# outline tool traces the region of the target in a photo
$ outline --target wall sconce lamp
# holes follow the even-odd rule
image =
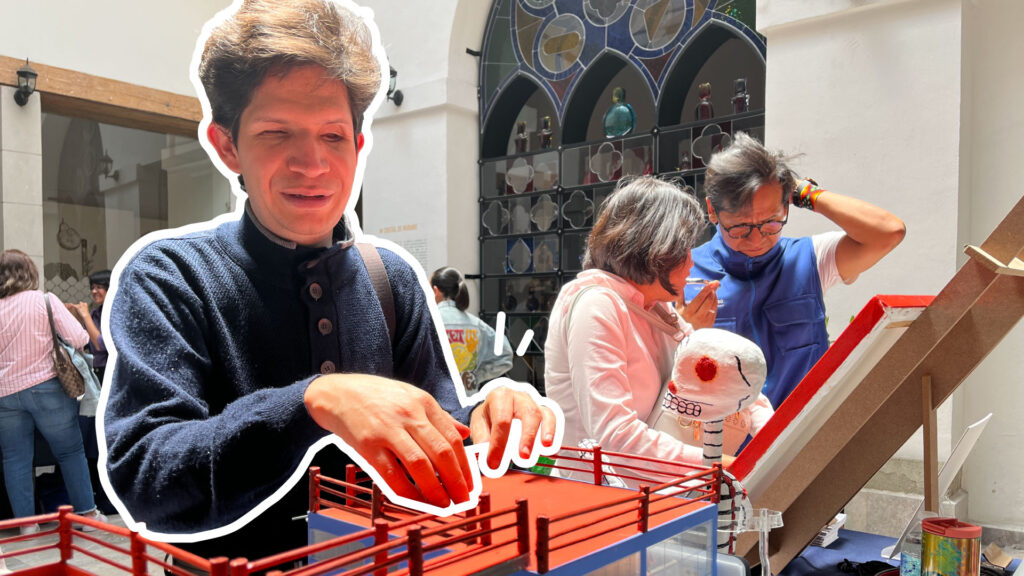
[[[112,179],[116,182],[119,182],[119,170],[112,170],[113,166],[113,161],[105,149],[103,156],[99,159],[98,173],[108,179]]]
[[[26,62],[24,66],[20,67],[17,71],[18,87],[14,97],[16,103],[20,106],[26,105],[30,96],[34,93],[36,86],[36,80],[38,75],[34,69],[29,66],[27,57]]]
[[[401,90],[396,90],[397,72],[395,68],[390,67],[389,86],[387,93],[387,100],[393,101],[396,106],[401,106],[404,100],[404,96]]]

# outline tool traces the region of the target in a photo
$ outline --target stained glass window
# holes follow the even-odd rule
[[[705,161],[741,130],[764,139],[764,39],[754,31],[755,0],[495,0],[485,35],[480,74],[481,159],[480,166],[481,317],[491,322],[500,310],[508,315],[508,336],[515,348],[528,329],[535,332],[524,356],[516,358],[510,377],[533,383],[543,392],[543,351],[548,315],[561,286],[582,270],[587,238],[604,202],[622,177],[652,173],[675,178],[702,202]],[[609,127],[604,120],[613,106],[619,107]]]

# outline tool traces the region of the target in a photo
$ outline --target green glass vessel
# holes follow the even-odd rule
[[[604,116],[603,121],[604,133],[607,138],[612,138],[621,137],[632,133],[635,128],[636,120],[636,116],[632,106],[625,102],[625,90],[618,86],[614,88],[612,98],[613,103]]]

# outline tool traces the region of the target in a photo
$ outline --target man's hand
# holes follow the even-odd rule
[[[490,442],[487,457],[487,466],[491,469],[497,469],[500,464],[508,442],[512,420],[519,419],[523,425],[518,451],[520,457],[525,459],[530,456],[539,431],[542,446],[551,447],[555,438],[557,421],[553,412],[545,406],[538,405],[528,394],[505,386],[498,386],[490,391],[483,402],[473,410],[470,421],[471,438],[474,443]]]
[[[717,289],[721,284],[716,280],[705,285],[689,304],[685,304],[682,300],[677,304],[676,309],[683,319],[690,324],[694,329],[709,328],[714,326],[718,308]]]
[[[409,384],[376,376],[357,374],[333,374],[316,378],[305,391],[304,400],[308,412],[318,425],[337,435],[360,454],[398,495],[444,508],[452,503],[468,502],[472,478],[469,463],[461,440],[469,436],[469,429],[454,419],[427,393]]]
[[[66,309],[80,322],[84,322],[84,318],[90,315],[89,307],[87,303],[83,302],[76,303],[78,304],[66,303],[65,304]]]

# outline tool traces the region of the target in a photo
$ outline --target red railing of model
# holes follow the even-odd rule
[[[520,560],[525,564],[529,554],[529,518],[526,500],[517,501],[515,506],[491,512],[489,495],[482,495],[477,508],[460,516],[444,519],[410,510],[386,501],[376,486],[369,487],[358,484],[370,480],[351,469],[346,470],[346,480],[342,481],[321,475],[315,466],[309,473],[310,494],[316,497],[310,501],[310,509],[335,508],[358,514],[368,508],[372,511],[390,510],[407,514],[407,518],[388,521],[381,517],[373,518],[373,528],[255,561],[237,559],[230,562],[230,576],[247,576],[254,572],[267,571],[268,575],[313,576],[351,567],[344,575],[372,574],[384,575],[390,567],[406,563],[410,574],[414,575],[437,570],[482,554],[493,555],[496,550],[511,545],[517,546],[515,554],[506,558],[496,558],[493,565]],[[327,550],[371,539],[374,544],[354,552],[305,567],[284,571],[272,569]],[[493,534],[513,528],[515,536],[495,542]],[[427,560],[426,556],[434,551],[459,546],[463,546],[438,557]],[[372,560],[372,564],[351,566]],[[358,498],[369,495],[370,501]],[[337,501],[324,497],[333,496]],[[422,526],[429,523],[435,526]]]
[[[231,562],[231,576],[246,576],[253,572],[266,570],[287,562],[334,547],[372,538],[374,545],[352,553],[288,571],[270,571],[267,575],[306,576],[317,576],[372,559],[374,563],[352,567],[342,575],[386,574],[389,567],[407,563],[410,575],[422,574],[482,554],[493,555],[498,548],[512,544],[517,544],[517,556],[525,558],[529,553],[528,514],[525,501],[519,501],[516,506],[468,519],[453,522],[449,525],[430,528],[405,523],[404,534],[391,539],[389,535],[396,529],[384,520],[376,520],[374,528],[250,563],[240,559]],[[485,535],[515,527],[517,536],[488,546],[467,547],[431,560],[424,559],[430,552],[447,548],[460,544],[475,544]],[[459,536],[442,537],[443,533],[482,521],[502,522],[488,529],[473,529]],[[511,557],[497,560],[495,564],[515,560]]]
[[[652,482],[654,477],[672,479],[709,469],[704,466],[664,461],[660,459],[604,450],[598,445],[593,448],[562,448],[557,455],[554,464],[538,462],[537,467],[584,473],[590,478],[595,485],[602,485],[602,477],[609,476],[640,482]],[[646,476],[635,476],[619,473],[622,469],[643,472]],[[564,465],[565,461],[586,464],[583,468]],[[605,464],[611,466],[614,472],[609,474],[602,469]],[[657,468],[641,466],[645,462],[657,464]]]
[[[317,511],[323,508],[330,508],[342,510],[368,518],[372,522],[378,519],[390,520],[393,529],[416,523],[438,525],[449,525],[450,521],[428,513],[419,512],[393,503],[386,499],[377,485],[372,483],[372,479],[352,464],[346,466],[346,480],[344,481],[321,475],[318,467],[311,467],[309,475],[310,494],[316,493],[318,498],[310,503],[310,511]],[[474,514],[484,506],[484,511],[489,510],[489,496],[481,494],[481,501],[478,508],[456,516],[467,517]],[[359,496],[370,496],[369,501]],[[333,496],[334,501],[326,497]],[[364,513],[367,508],[370,514]]]
[[[598,537],[635,525],[638,532],[646,532],[649,528],[651,518],[692,504],[699,501],[716,504],[723,476],[720,464],[710,468],[679,465],[694,471],[681,477],[653,486],[646,484],[640,486],[636,494],[554,516],[538,516],[537,521],[536,557],[538,573],[546,573],[550,568],[550,556],[552,552],[577,545],[587,540]],[[592,458],[563,457],[561,452],[557,458],[591,463],[594,481],[599,482],[607,474],[600,469],[605,456],[635,460],[661,462],[653,459],[625,454],[602,452],[599,446],[592,449],[570,449],[579,452],[590,452]],[[565,521],[584,515],[596,513],[603,510],[613,510],[608,513],[590,519],[582,526]],[[651,505],[669,499],[673,499],[671,506],[663,506],[652,513]],[[616,468],[627,467],[646,470],[616,461]],[[566,523],[567,527],[560,531],[553,526],[559,523]],[[551,468],[563,469],[556,463]],[[657,475],[666,475],[659,471]],[[614,474],[621,478],[626,476]],[[657,494],[664,491],[670,493]]]
[[[228,576],[228,558],[203,559],[168,544],[149,540],[125,528],[112,525],[91,518],[73,514],[71,506],[62,506],[57,513],[0,521],[0,530],[8,530],[30,525],[57,522],[56,528],[29,535],[18,535],[0,539],[0,548],[7,547],[0,557],[6,559],[54,550],[59,551],[59,559],[54,565],[73,566],[76,554],[90,557],[119,571],[136,576],[145,576],[153,564],[169,573],[178,576],[192,576],[191,572],[182,567],[181,563],[189,564],[214,576]],[[53,535],[57,535],[57,541],[17,550],[9,550],[8,544],[33,540],[44,540]],[[124,543],[120,545],[104,540],[97,535],[102,532],[121,537]],[[149,552],[150,547],[172,557],[176,561],[173,565],[162,558]],[[86,549],[82,544],[86,541],[99,545],[104,551],[99,553]],[[86,533],[75,529],[76,526],[86,526],[96,529],[94,533]]]
[[[717,503],[723,476],[720,464],[711,468],[666,462],[653,458],[603,451],[599,445],[592,448],[561,449],[554,464],[538,464],[545,468],[586,473],[598,485],[607,476],[653,483],[651,477],[669,477],[673,479],[659,484],[641,486],[638,493],[553,517],[541,516],[537,519],[538,535],[536,553],[539,572],[548,572],[551,553],[633,525],[639,533],[649,530],[651,518],[699,502]],[[413,517],[391,525],[396,528],[422,523],[424,516],[386,501],[377,489],[319,475],[318,470],[310,469],[310,494],[317,494],[317,502],[311,502],[311,511],[323,506],[353,511],[361,508],[397,510]],[[409,561],[410,573],[417,574],[426,567],[417,560],[419,554],[447,546],[443,544],[423,546],[421,529],[409,529],[403,541],[409,545],[409,550],[401,555],[381,556],[377,544],[378,566],[386,567]],[[303,572],[287,573],[296,576],[310,576],[341,567],[372,555],[363,551],[312,566]],[[588,520],[587,525],[552,532],[552,525],[602,510],[610,512]],[[461,554],[479,554],[481,549],[442,556],[427,563],[430,568],[447,566],[462,559]],[[467,518],[455,521],[444,520],[436,530],[450,531],[482,520],[469,514]],[[620,469],[636,470],[649,475],[642,477],[618,473]],[[664,501],[673,498],[671,506],[663,505],[652,511],[651,505]],[[369,574],[371,569],[358,568],[344,574]],[[577,462],[586,464],[588,468],[573,468],[563,462]],[[615,473],[609,474],[602,468],[610,460],[614,467]],[[346,470],[346,480],[357,479],[355,471]],[[642,463],[657,463],[658,470],[644,467]],[[665,468],[678,469],[678,475],[665,472]],[[528,527],[524,527],[525,543],[529,542]],[[353,497],[370,494],[370,501]],[[327,500],[325,495],[332,496],[342,502]],[[487,534],[509,526],[490,529]],[[508,545],[510,541],[497,544],[492,547]],[[465,541],[467,537],[462,537],[451,542]],[[676,493],[659,494],[662,490]]]
[[[352,465],[346,471],[345,482],[322,476],[315,467],[309,472],[310,510],[315,512],[325,507],[342,509],[372,518],[373,528],[258,560],[215,558],[208,561],[168,544],[149,540],[126,529],[72,514],[70,507],[62,507],[59,513],[0,522],[0,530],[38,523],[58,521],[58,528],[34,534],[0,539],[0,545],[58,535],[58,542],[0,554],[4,559],[53,549],[60,550],[61,563],[68,563],[76,552],[96,559],[128,574],[145,576],[152,564],[176,576],[192,576],[181,564],[187,564],[216,576],[245,576],[258,571],[268,571],[269,575],[314,576],[373,559],[373,563],[353,567],[342,575],[385,574],[389,568],[406,562],[410,574],[416,575],[449,566],[480,554],[492,554],[499,548],[516,545],[515,554],[492,563],[524,562],[530,552],[527,501],[521,500],[513,507],[491,512],[489,495],[482,493],[478,507],[454,518],[441,519],[393,504],[387,500],[365,474]],[[550,553],[635,524],[638,532],[647,532],[652,517],[701,501],[716,502],[723,477],[720,466],[709,468],[664,462],[656,459],[605,451],[598,446],[591,449],[577,448],[561,450],[555,464],[542,467],[588,473],[599,485],[606,474],[602,467],[612,457],[615,469],[635,470],[656,476],[673,476],[663,471],[666,465],[680,469],[682,475],[660,484],[642,486],[636,494],[553,517],[537,517],[537,556],[539,572],[548,572]],[[270,570],[323,551],[363,540],[372,540],[374,544],[361,550],[309,566],[285,572]],[[552,532],[552,526],[573,517],[621,507],[588,522],[586,526]],[[74,524],[88,526],[126,538],[126,548],[73,529]],[[110,554],[97,554],[75,543],[84,539],[104,547]],[[495,543],[493,534],[514,528],[514,536]],[[428,553],[461,545],[460,549],[426,560]],[[150,547],[171,556],[173,565],[147,551]],[[613,473],[619,478],[650,482],[649,478]],[[651,506],[672,497],[673,504],[652,511]],[[658,470],[625,462],[658,463]],[[574,468],[558,462],[581,462],[586,468]],[[671,489],[680,491],[675,494],[656,494]],[[404,514],[405,518],[389,517],[386,513]],[[397,530],[405,532],[391,539]],[[679,497],[684,490],[689,497]]]

